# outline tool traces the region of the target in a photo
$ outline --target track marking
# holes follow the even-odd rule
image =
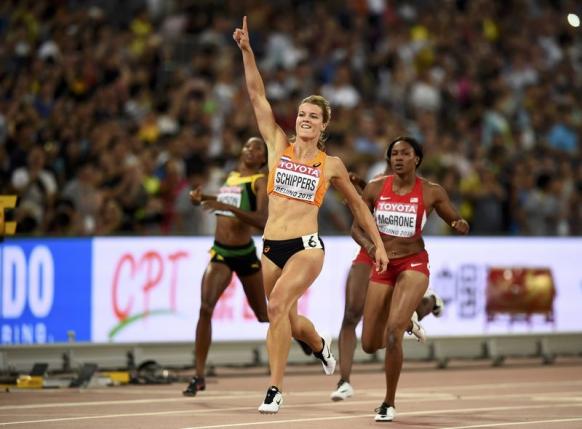
[[[557,406],[580,406],[571,402],[581,402],[582,398],[569,396],[573,392],[547,392],[534,394],[470,395],[464,396],[452,393],[443,392],[442,390],[460,390],[496,387],[490,384],[477,384],[473,385],[467,385],[441,386],[438,393],[433,387],[427,388],[421,388],[403,389],[401,402],[424,401],[429,402],[449,400],[455,398],[460,398],[466,400],[475,400],[489,398],[527,398],[538,401],[563,401],[571,403]],[[71,402],[49,404],[45,403],[39,404],[14,405],[0,406],[0,410],[4,410],[83,407],[97,405],[107,406],[114,405],[133,405],[160,403],[182,403],[186,404],[195,403],[186,398],[177,397],[175,398],[159,398],[113,401]],[[197,415],[209,413],[248,410],[248,406],[225,409],[186,410],[167,411],[144,413],[129,413],[105,415],[57,418],[44,420],[21,421],[0,423],[1,426],[62,421],[89,420],[128,417],[190,414]],[[208,392],[203,397],[205,402],[224,399],[251,398],[262,398],[262,394],[249,391],[238,390],[226,395],[221,392]],[[503,384],[497,387],[511,386],[512,389],[537,386],[551,387],[566,386],[579,386],[582,381],[561,381],[559,382],[534,382]],[[297,398],[314,396],[314,393],[327,395],[328,390],[316,392],[290,392],[289,396]],[[332,401],[324,403],[289,405],[284,408],[293,408],[309,406],[333,406]],[[325,420],[336,420],[340,418],[353,418],[369,416],[369,414],[363,414],[359,416],[333,416],[321,418]],[[382,389],[365,389],[358,392],[363,395],[383,393]],[[365,401],[349,401],[352,405],[376,404],[378,400],[367,400]],[[88,391],[84,393],[113,393],[108,389]],[[40,391],[44,393],[52,394],[54,399],[63,391]],[[399,413],[399,415],[420,415],[417,413]],[[428,393],[432,393],[429,398],[423,399]],[[130,393],[128,390],[114,393]],[[144,389],[140,389],[140,393],[144,393]],[[164,391],[169,394],[174,391]]]
[[[515,422],[495,423],[475,425],[465,426],[460,426],[441,428],[444,429],[464,429],[479,428],[504,426],[521,425],[526,425],[546,423],[561,423],[577,421],[582,421],[582,417],[577,418],[559,419],[548,420],[526,421]]]
[[[534,401],[542,401],[565,402],[582,402],[582,396],[545,396],[548,393],[544,393],[544,396],[540,396],[536,395],[532,395],[531,400]]]
[[[348,416],[340,416],[313,418],[292,419],[284,420],[259,421],[244,423],[205,426],[194,426],[182,428],[183,429],[212,429],[232,427],[240,427],[258,425],[270,425],[309,422],[315,422],[352,419],[366,417],[372,418],[374,414],[364,414]],[[412,416],[431,415],[455,413],[467,413],[493,411],[503,411],[518,410],[548,408],[546,406],[517,406],[495,407],[460,409],[435,410],[412,412],[406,412],[398,413],[397,416]],[[492,425],[480,425],[478,426],[467,426],[455,428],[445,428],[448,429],[458,429],[476,427],[486,427]],[[578,406],[578,404],[574,405],[558,405],[554,407],[561,407]],[[506,423],[501,424],[492,424],[495,426],[505,425]],[[577,418],[572,421],[582,420],[582,418]],[[524,422],[519,422],[519,424],[527,424]]]
[[[485,389],[489,388],[494,389],[509,388],[513,389],[517,386],[522,387],[527,387],[527,388],[540,386],[541,387],[545,387],[549,384],[553,386],[563,386],[574,385],[572,386],[582,385],[582,380],[571,381],[570,379],[566,381],[550,382],[528,382],[506,383],[496,384],[488,383],[490,384],[456,385],[442,385],[437,388],[431,387],[421,387],[407,390],[422,391],[440,391],[448,389],[462,390],[479,389]]]
[[[582,396],[571,396],[573,392],[567,391],[558,391],[556,392],[544,392],[543,395],[534,393],[491,394],[483,395],[461,395],[444,392],[437,393],[423,392],[419,393],[403,392],[398,402],[402,403],[422,401],[428,402],[460,399],[465,400],[495,399],[502,398],[523,398],[538,401],[560,401],[571,402],[582,401]],[[131,399],[102,401],[68,402],[63,402],[0,406],[0,411],[6,410],[33,409],[87,407],[120,405],[118,406],[164,403],[175,403],[196,404],[197,400],[178,396],[174,398]],[[214,400],[263,398],[264,394],[253,391],[236,391],[235,394],[218,394],[199,396],[200,402],[206,403]],[[382,395],[385,391],[364,389],[358,389],[358,396]],[[288,396],[294,398],[314,396],[312,392],[290,392]],[[326,396],[329,391],[320,391],[318,396]],[[330,400],[329,404],[334,404]]]
[[[0,410],[36,409],[57,408],[65,408],[93,406],[129,405],[134,405],[160,403],[187,402],[187,399],[181,398],[172,398],[170,399],[147,399],[137,400],[101,401],[79,402],[53,403],[14,405],[0,406]],[[248,396],[242,396],[247,398]]]
[[[112,418],[135,417],[160,416],[167,415],[185,414],[192,413],[192,411],[184,410],[182,411],[156,412],[144,413],[135,413],[119,414],[105,415],[87,416],[77,417],[57,418],[38,420],[18,421],[12,422],[0,423],[0,426],[7,426],[25,424],[31,424],[52,423],[57,422],[80,421],[86,420],[107,419]],[[239,407],[241,408],[231,410],[244,410],[249,408],[247,407]]]
[[[221,412],[249,410],[249,406],[225,409],[203,410],[184,410],[141,413],[130,413],[89,416],[54,418],[37,420],[17,421],[0,423],[0,426],[11,426],[25,424],[35,424],[78,421],[119,418],[128,417],[141,417],[186,414],[194,415],[209,412]],[[429,410],[413,412],[404,412],[398,414],[401,416],[411,416],[432,415],[452,413],[464,413],[494,411],[537,409],[547,408],[547,405],[526,405],[524,406],[514,406],[475,408],[438,410]],[[297,422],[339,420],[374,416],[371,414],[367,413],[365,414],[346,416],[335,416],[316,418],[296,419],[273,421],[265,421],[207,426],[200,426],[184,428],[185,429],[203,429],[270,424],[276,424]],[[582,407],[582,404],[557,404],[551,408],[577,407]],[[286,409],[295,408],[305,408],[305,404],[285,406]],[[377,401],[352,401],[351,404],[373,403],[377,404]],[[319,406],[334,405],[334,403],[328,402],[323,403],[313,404],[310,406]]]

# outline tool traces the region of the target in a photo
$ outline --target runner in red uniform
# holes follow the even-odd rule
[[[364,189],[363,199],[373,212],[386,251],[390,259],[388,269],[381,273],[372,273],[366,297],[363,316],[362,347],[368,354],[386,346],[385,364],[386,392],[384,401],[377,410],[376,421],[392,421],[395,416],[395,395],[403,361],[402,344],[403,334],[409,325],[413,313],[423,297],[429,282],[429,260],[421,234],[422,229],[430,212],[434,209],[441,218],[457,232],[463,234],[468,233],[469,225],[457,212],[444,189],[440,186],[417,176],[416,171],[422,160],[423,154],[421,145],[412,137],[398,137],[387,147],[386,158],[394,175],[384,176],[372,180]],[[374,245],[359,226],[355,225],[352,232],[355,240],[365,249],[374,250]]]
[[[357,341],[356,328],[362,318],[366,293],[374,262],[364,248],[360,247],[359,251],[353,261],[347,277],[345,289],[345,301],[344,314],[340,331],[338,344],[339,350],[340,379],[335,390],[330,395],[331,400],[336,401],[346,400],[355,394],[350,379],[354,354]],[[407,332],[416,336],[419,342],[424,342],[426,338],[426,333],[420,322],[423,318],[432,313],[436,317],[443,315],[444,303],[432,288],[428,288],[423,298],[413,314]]]

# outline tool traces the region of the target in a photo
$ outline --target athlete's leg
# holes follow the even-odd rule
[[[373,353],[384,347],[386,341],[385,336],[387,324],[394,287],[391,285],[370,281],[366,295],[363,316],[362,338],[361,339],[363,350],[367,353]]]
[[[407,333],[416,337],[419,342],[424,343],[426,340],[426,333],[421,323],[420,322],[424,317],[432,312],[434,307],[434,300],[430,297],[425,294],[413,313],[412,317],[406,330]]]
[[[208,352],[211,342],[212,329],[211,324],[211,320],[214,309],[220,297],[229,284],[232,276],[232,272],[226,264],[210,262],[204,274],[202,281],[201,298],[201,302],[198,321],[196,329],[195,351],[196,363],[196,375],[202,378],[204,377],[206,361]]]
[[[445,308],[445,304],[442,298],[437,294],[435,290],[429,287],[425,293],[423,298],[423,302],[427,309],[437,318],[442,316]]]
[[[398,276],[392,297],[386,330],[386,344],[385,369],[387,390],[386,392],[385,403],[394,407],[395,394],[402,366],[403,354],[402,348],[403,334],[405,330],[409,325],[412,314],[420,302],[428,285],[428,278],[425,274],[415,271],[404,271]]]
[[[444,309],[444,302],[435,291],[428,288],[425,293],[421,301],[417,307],[410,322],[407,332],[417,337],[418,341],[422,342],[426,342],[426,333],[420,322],[425,316],[432,313],[436,317],[441,317]]]
[[[274,287],[282,272],[280,268],[269,259],[263,255],[262,258],[262,272],[264,291],[268,300]],[[281,404],[282,404],[283,400],[280,390],[283,386],[272,386],[267,389],[267,394],[263,402],[258,409],[260,413],[277,413]],[[269,354],[269,365],[271,365],[270,352]]]
[[[340,378],[335,389],[329,397],[334,401],[346,400],[354,394],[354,390],[350,383],[350,377],[352,368],[355,349],[357,341],[356,334],[356,328],[362,317],[371,268],[371,265],[364,262],[355,262],[351,265],[346,282],[345,293],[345,301],[344,314],[340,331],[339,339]]]
[[[341,379],[349,383],[353,362],[353,358],[357,340],[356,335],[356,328],[362,317],[371,268],[368,264],[356,263],[351,266],[346,283],[344,315],[339,336],[339,358]]]
[[[293,338],[300,342],[305,344],[312,351],[314,356],[321,361],[326,374],[331,375],[335,371],[336,361],[331,350],[331,335],[318,333],[312,322],[304,316],[298,314],[298,302],[296,299],[289,312],[289,319],[291,326],[291,331]]]
[[[314,325],[309,319],[304,316],[298,314],[298,304],[296,301],[292,306],[289,312],[289,319],[291,326],[291,333],[293,338],[304,343],[313,350],[314,350],[312,346],[315,345],[315,352],[319,351],[321,348],[321,337],[318,335]]]
[[[421,300],[421,301],[415,310],[418,316],[419,321],[432,312],[435,306],[435,299],[431,296],[424,296]]]
[[[277,387],[282,391],[282,383],[290,346],[291,334],[291,328],[290,313],[294,305],[320,273],[323,264],[324,254],[321,250],[305,250],[297,253],[289,259],[276,282],[271,287],[272,281],[275,264],[266,257],[262,257],[265,287],[269,298],[268,305],[269,328],[267,338],[267,346],[269,357],[270,374],[271,385]],[[318,344],[321,340],[311,323],[307,324],[303,320],[297,328],[301,333],[302,339],[315,350],[319,350]]]
[[[268,322],[267,305],[265,297],[265,291],[263,285],[263,280],[261,271],[260,270],[255,273],[244,276],[238,276],[243,286],[244,291],[250,306],[255,314],[259,322]]]

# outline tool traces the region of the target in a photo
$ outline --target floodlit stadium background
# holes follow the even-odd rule
[[[71,1],[3,1],[0,5],[0,195],[18,195],[18,207],[6,211],[6,219],[18,222],[16,234],[0,243],[0,336],[2,345],[61,342],[192,341],[198,308],[200,280],[214,229],[214,215],[190,204],[187,191],[200,184],[213,194],[235,164],[242,142],[258,133],[244,85],[240,52],[230,36],[244,14],[248,15],[252,42],[278,123],[292,134],[298,100],[312,93],[322,93],[333,105],[327,152],[341,157],[349,169],[368,179],[385,170],[384,148],[396,135],[411,134],[421,142],[426,153],[420,174],[442,184],[472,228],[469,238],[437,237],[451,233],[446,225],[433,217],[425,227],[432,268],[431,284],[447,301],[449,309],[443,320],[426,320],[429,336],[582,332],[579,318],[582,289],[582,270],[578,261],[582,242],[582,170],[580,140],[582,125],[582,39],[579,26],[580,4],[567,1],[276,1]],[[357,247],[348,236],[351,218],[339,195],[331,188],[320,213],[320,232],[329,244],[324,271],[301,305],[327,331],[339,333],[345,277]],[[221,302],[215,316],[215,340],[262,340],[266,328],[251,320],[236,278]],[[547,303],[545,314],[488,314],[489,275],[496,270],[514,276],[521,294]],[[164,274],[148,296],[144,296],[145,273],[127,267],[143,260]],[[545,272],[543,282],[515,272]]]

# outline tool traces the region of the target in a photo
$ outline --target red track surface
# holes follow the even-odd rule
[[[356,391],[354,398],[338,403],[330,402],[329,395],[340,376],[325,377],[318,366],[289,367],[284,395],[285,403],[278,415],[259,415],[257,408],[264,396],[268,381],[264,369],[219,369],[219,377],[207,378],[207,390],[193,399],[180,396],[185,384],[111,387],[91,389],[23,390],[0,393],[0,427],[29,428],[96,428],[162,428],[166,429],[239,427],[246,428],[351,428],[372,427],[449,429],[474,428],[582,428],[582,361],[578,358],[544,367],[537,362],[509,362],[505,367],[491,368],[487,362],[454,364],[447,370],[436,370],[432,365],[406,362],[397,395],[397,417],[393,423],[374,423],[374,410],[382,401],[384,393],[384,377],[379,364],[357,365],[351,381]]]

